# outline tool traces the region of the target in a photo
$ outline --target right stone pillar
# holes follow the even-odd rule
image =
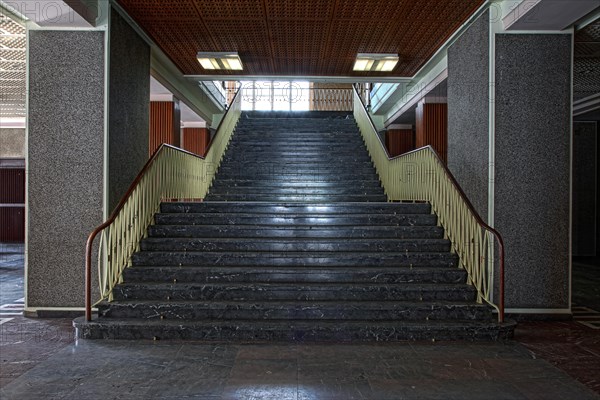
[[[448,165],[481,216],[501,233],[505,242],[505,294],[507,312],[517,314],[570,314],[570,216],[572,116],[571,112],[572,34],[567,32],[527,33],[510,33],[502,30],[501,21],[492,20],[486,12],[454,44],[448,52]]]

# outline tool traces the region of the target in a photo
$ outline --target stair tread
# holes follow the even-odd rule
[[[509,320],[503,323],[498,323],[495,319],[489,320],[421,320],[417,321],[405,320],[392,320],[388,321],[384,320],[367,321],[361,320],[320,320],[316,321],[296,320],[245,320],[241,321],[235,320],[192,320],[183,322],[179,320],[168,319],[160,320],[145,319],[111,318],[110,323],[118,325],[123,324],[165,326],[181,327],[194,325],[211,327],[232,324],[239,322],[246,324],[250,322],[254,325],[261,326],[285,327],[294,326],[312,328],[316,327],[321,328],[328,327],[355,326],[359,327],[370,326],[387,326],[393,329],[399,326],[443,326],[447,328],[453,328],[460,329],[466,326],[482,327],[491,326],[513,326],[517,324]],[[102,322],[96,319],[90,322],[80,321],[75,323],[97,324]]]
[[[378,283],[350,282],[352,283],[324,282],[303,282],[299,283],[293,282],[255,282],[249,283],[227,282],[179,282],[175,283],[155,282],[123,282],[116,287],[144,286],[173,289],[176,288],[181,289],[185,288],[198,287],[204,288],[209,287],[218,287],[227,286],[229,289],[234,288],[245,288],[252,289],[253,286],[258,286],[266,288],[280,288],[284,289],[291,288],[322,288],[327,291],[336,288],[347,290],[350,288],[362,288],[375,287],[383,289],[396,289],[398,288],[410,290],[474,290],[474,287],[466,283],[434,283],[410,282],[388,283],[383,285]]]
[[[163,305],[176,306],[210,306],[208,305],[234,306],[244,308],[250,308],[254,307],[256,303],[271,305],[290,306],[304,307],[311,306],[350,307],[372,308],[383,307],[400,308],[417,306],[421,308],[428,307],[441,307],[448,306],[482,308],[485,309],[491,308],[491,306],[468,301],[407,301],[385,300],[347,301],[323,300],[311,300],[293,301],[271,300],[254,300],[250,301],[232,300],[216,300],[212,301],[202,300],[190,300],[186,301],[176,300],[171,301],[151,300],[116,300],[109,302],[103,302],[98,305],[103,306],[114,306],[112,305],[125,306],[152,305],[159,306]]]

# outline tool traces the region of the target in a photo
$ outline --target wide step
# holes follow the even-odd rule
[[[318,325],[311,321],[216,321],[212,320],[202,321],[190,321],[184,324],[180,321],[125,319],[114,319],[110,320],[102,318],[86,324],[80,319],[75,322],[78,337],[92,339],[200,340],[204,341],[229,342],[350,342],[429,341],[463,340],[468,341],[492,341],[512,338],[514,323],[497,324],[488,322],[455,320],[447,321],[408,321],[400,323],[396,321],[378,321],[374,322],[356,321],[318,321]]]

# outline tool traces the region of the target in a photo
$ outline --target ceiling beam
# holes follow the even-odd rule
[[[387,83],[399,83],[410,82],[412,78],[404,77],[379,77],[375,76],[365,77],[355,76],[357,77],[337,76],[292,76],[270,75],[185,75],[184,78],[195,81],[304,81],[317,82],[340,83],[366,83],[370,82]]]

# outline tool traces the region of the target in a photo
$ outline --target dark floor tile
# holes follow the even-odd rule
[[[524,360],[512,360],[490,359],[485,361],[491,374],[499,377],[504,380],[514,382],[539,380],[560,379],[564,378],[565,374],[559,370],[553,367],[545,361],[540,359]]]
[[[188,374],[176,376],[177,375],[165,376],[164,378],[152,383],[149,388],[148,394],[150,398],[168,398],[173,399],[218,397],[222,396],[226,383],[226,379],[212,379],[194,378]]]
[[[298,365],[296,359],[238,359],[231,371],[231,379],[243,381],[254,380],[261,382],[265,380],[272,381],[283,380],[296,382],[298,374]]]
[[[298,386],[298,400],[315,400],[319,399],[336,400],[357,400],[374,399],[373,394],[368,381],[364,378],[356,380],[357,379],[327,378],[316,380],[300,380]]]
[[[476,400],[525,400],[526,398],[515,388],[510,385],[503,384],[498,382],[477,380],[473,381],[469,380],[449,380],[427,379],[413,379],[411,380],[371,380],[370,383],[372,390],[372,399],[385,400],[408,399],[455,400],[471,399]]]
[[[582,385],[578,385],[567,379],[543,379],[515,382],[512,385],[529,400],[564,400],[568,399],[585,400],[598,400],[600,397],[588,388]]]
[[[254,380],[236,380],[229,381],[222,395],[222,400],[242,400],[298,400],[298,388],[297,384],[294,380],[287,382],[265,382]]]

